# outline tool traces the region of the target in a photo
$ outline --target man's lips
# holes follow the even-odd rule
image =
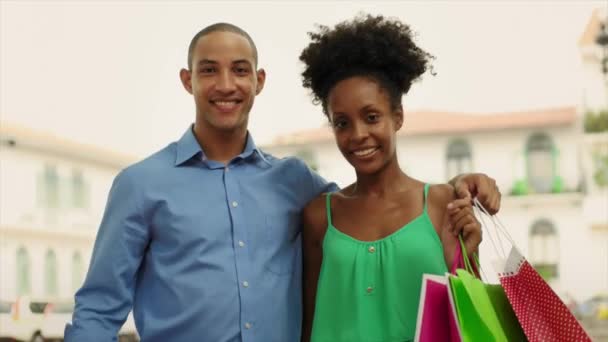
[[[231,112],[238,108],[238,107],[242,101],[237,99],[232,99],[234,100],[214,100],[210,101],[213,106],[217,108],[220,112],[227,113]]]

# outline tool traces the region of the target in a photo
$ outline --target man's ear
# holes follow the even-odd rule
[[[182,84],[187,91],[191,94],[193,93],[192,90],[192,83],[191,81],[192,75],[191,71],[184,68],[183,67],[180,71],[180,77]]]
[[[257,82],[256,89],[256,95],[259,95],[263,89],[264,87],[266,76],[265,70],[263,69],[259,69],[256,73]]]
[[[394,112],[395,118],[395,130],[397,131],[401,129],[403,125],[404,121],[404,115],[403,106],[400,104],[396,111]]]

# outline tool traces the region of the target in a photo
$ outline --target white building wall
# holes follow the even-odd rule
[[[22,220],[28,220],[27,216],[32,216],[36,206],[36,172],[38,161],[27,155],[2,146],[0,149],[0,194],[3,194],[0,198],[0,224],[14,224]]]
[[[600,63],[602,54],[598,46],[590,46],[583,49],[584,56],[582,57],[581,78],[582,76],[581,84],[583,88],[582,98],[583,106],[587,109],[592,111],[605,110],[608,106],[608,75],[606,78],[601,72],[601,65]]]
[[[567,127],[552,127],[545,129],[527,129],[466,133],[460,134],[400,136],[398,140],[397,153],[401,168],[412,177],[431,183],[447,182],[446,155],[449,142],[458,138],[465,139],[470,144],[472,152],[472,169],[476,172],[487,173],[497,180],[499,187],[505,192],[511,189],[516,179],[525,177],[525,151],[527,139],[534,133],[543,132],[551,137],[559,152],[556,166],[558,173],[564,180],[567,189],[576,189],[581,179],[579,155],[580,139],[574,126]],[[300,150],[307,149],[313,150],[319,163],[319,173],[327,179],[335,181],[343,187],[355,181],[355,174],[350,165],[346,162],[333,141],[325,141],[320,143],[303,146],[299,145],[289,146],[266,146],[264,150],[279,157],[294,155]]]
[[[57,296],[60,300],[73,298],[75,287],[73,283],[73,255],[77,251],[81,254],[83,278],[88,266],[97,229],[101,219],[112,180],[119,171],[118,167],[107,166],[106,164],[66,157],[62,157],[19,148],[18,141],[16,147],[2,145],[0,149],[0,298],[11,299],[17,295],[17,252],[20,247],[26,247],[30,262],[31,297],[46,299],[45,258],[48,250],[54,250],[57,262]],[[45,164],[55,165],[58,173],[60,202],[57,209],[45,208],[39,197]],[[84,181],[87,206],[83,208],[74,208],[71,199],[72,193],[71,180],[73,170],[81,170]]]

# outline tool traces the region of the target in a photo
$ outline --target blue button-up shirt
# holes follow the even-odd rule
[[[189,128],[181,139],[144,160],[125,169],[114,180],[94,248],[91,263],[84,285],[76,294],[76,307],[71,324],[66,327],[66,341],[113,341],[132,307],[136,325],[142,341],[275,342],[299,341],[301,329],[301,269],[300,212],[306,203],[322,192],[335,190],[335,184],[329,184],[296,158],[277,159],[258,150],[249,134],[244,151],[226,165],[207,159]]]

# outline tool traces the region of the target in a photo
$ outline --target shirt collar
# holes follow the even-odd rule
[[[207,160],[204,151],[196,139],[193,132],[193,126],[190,126],[177,142],[176,156],[175,165],[178,166],[189,160],[194,156],[200,154],[202,160]],[[271,165],[260,149],[256,145],[249,131],[247,133],[247,139],[245,148],[242,153],[237,156],[243,159],[248,159],[249,157],[256,156],[265,164],[269,167]]]

